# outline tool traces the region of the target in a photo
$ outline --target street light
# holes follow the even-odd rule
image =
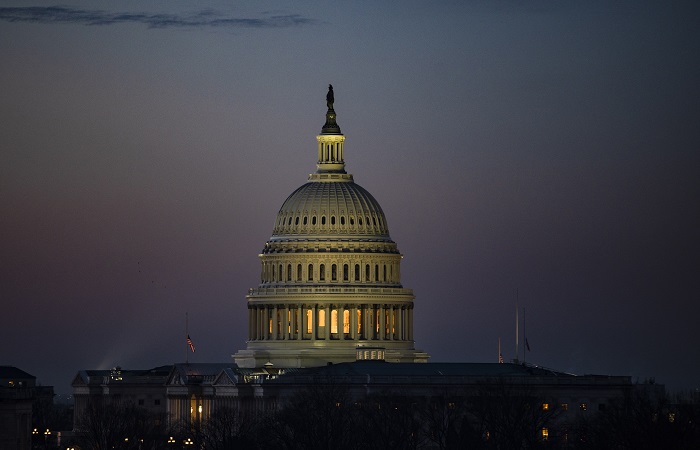
[[[51,433],[48,427],[44,433],[43,433],[45,437],[45,448],[48,448],[48,438],[51,434]]]
[[[194,443],[191,438],[187,438],[184,442],[184,445],[193,445]]]

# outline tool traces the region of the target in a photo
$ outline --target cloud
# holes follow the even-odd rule
[[[274,15],[264,14],[260,17],[235,17],[225,15],[213,10],[204,10],[189,14],[116,13],[97,10],[78,9],[60,6],[50,6],[48,7],[0,7],[0,20],[10,22],[23,22],[49,24],[58,23],[74,23],[88,25],[109,25],[125,23],[140,23],[152,28],[183,27],[191,28],[214,27],[265,28],[274,28],[298,26],[313,24],[315,20],[295,14],[278,14]]]

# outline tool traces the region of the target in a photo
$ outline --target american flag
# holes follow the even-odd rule
[[[194,353],[195,351],[195,347],[189,335],[187,335],[187,344],[192,352]]]

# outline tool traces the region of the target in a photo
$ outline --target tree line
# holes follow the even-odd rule
[[[502,384],[485,386],[468,394],[449,390],[429,397],[418,397],[398,391],[390,391],[356,400],[346,386],[320,383],[300,390],[284,401],[273,413],[263,414],[225,408],[217,409],[206,419],[198,423],[178,424],[168,427],[166,417],[156,417],[134,405],[91,405],[78,421],[81,431],[74,443],[82,449],[101,450],[148,450],[192,448],[213,450],[256,449],[308,450],[477,449],[491,450],[548,449],[596,450],[697,449],[700,445],[700,396],[688,394],[672,398],[649,389],[632,389],[622,398],[596,411],[564,410],[561,405],[544,404],[540,393],[530,389]]]

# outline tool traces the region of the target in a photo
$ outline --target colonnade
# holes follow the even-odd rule
[[[356,340],[409,341],[413,340],[413,305],[378,304],[284,304],[249,305],[249,341],[275,341]]]

